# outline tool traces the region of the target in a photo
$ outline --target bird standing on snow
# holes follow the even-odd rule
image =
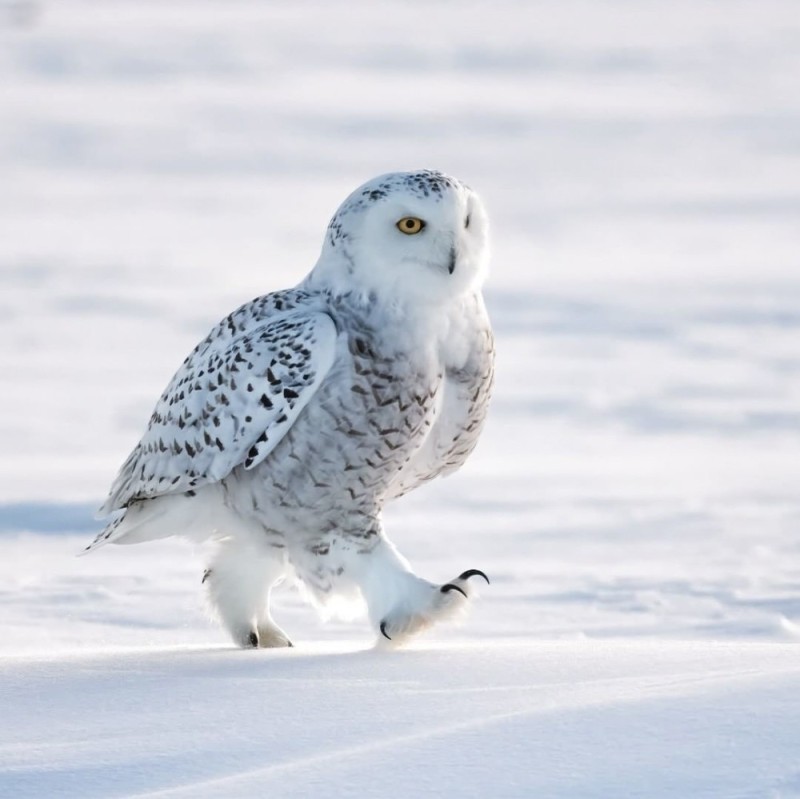
[[[459,469],[475,446],[485,418],[493,379],[493,337],[481,294],[488,263],[487,218],[479,197],[461,182],[437,171],[385,174],[365,184],[348,197],[330,221],[318,264],[298,287],[259,297],[224,318],[185,360],[158,401],[145,434],[121,468],[101,513],[120,512],[87,549],[109,542],[128,544],[177,535],[197,540],[216,539],[217,547],[203,578],[220,620],[239,646],[292,646],[287,636],[273,621],[269,608],[270,589],[292,570],[320,604],[361,595],[376,633],[396,644],[463,607],[469,596],[468,579],[485,574],[473,568],[441,586],[416,576],[382,531],[382,505],[433,478]]]

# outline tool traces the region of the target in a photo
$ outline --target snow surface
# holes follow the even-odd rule
[[[0,0],[0,742],[0,796],[397,796],[800,797],[800,91],[800,18],[795,0],[564,0],[560,2],[282,2]],[[201,595],[202,554],[175,540],[73,557],[98,529],[91,516],[173,370],[210,325],[243,300],[297,282],[314,263],[328,217],[351,188],[380,172],[423,166],[449,170],[482,192],[493,218],[494,270],[486,296],[498,338],[498,384],[490,421],[475,456],[457,476],[427,486],[389,508],[389,533],[422,574],[443,581],[464,568],[481,567],[493,578],[462,627],[436,630],[405,653],[374,652],[364,623],[321,622],[294,589],[278,593],[275,615],[298,645],[288,652],[236,652],[206,616]]]

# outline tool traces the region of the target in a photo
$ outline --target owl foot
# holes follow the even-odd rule
[[[454,579],[440,586],[420,582],[424,587],[410,602],[408,598],[402,605],[385,616],[378,625],[381,636],[393,646],[401,645],[413,636],[435,623],[456,616],[465,610],[467,601],[474,595],[474,590],[469,588],[468,582],[471,577],[480,576],[489,583],[489,579],[481,570],[471,569],[464,572]]]
[[[261,648],[270,648],[293,647],[293,644],[284,631],[271,621],[262,621],[259,625],[257,630],[258,646]]]
[[[272,623],[271,625],[261,625],[255,630],[244,628],[237,630],[230,630],[234,642],[241,648],[274,648],[293,647],[294,645],[282,630]]]
[[[284,563],[267,548],[241,544],[234,536],[219,541],[211,564],[203,571],[202,582],[206,586],[212,611],[228,632],[236,645],[242,648],[268,648],[293,646],[286,633],[275,624],[269,610],[270,588],[282,579]]]

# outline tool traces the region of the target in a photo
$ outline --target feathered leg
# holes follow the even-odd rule
[[[398,646],[435,623],[458,617],[466,611],[469,599],[475,597],[475,588],[468,583],[471,577],[480,576],[489,582],[484,572],[474,569],[463,572],[460,576],[441,585],[434,584],[415,575],[406,561],[386,538],[382,537],[369,556],[371,562],[360,574],[361,589],[368,606],[370,620],[376,631],[379,644]]]
[[[292,645],[286,633],[273,622],[269,609],[269,597],[271,589],[285,574],[286,560],[282,550],[243,541],[239,538],[231,537],[221,541],[203,577],[213,611],[239,647],[284,647]]]
[[[339,537],[330,540],[317,559],[315,572],[336,575],[337,582],[354,584],[360,591],[367,606],[369,619],[381,644],[400,645],[433,624],[459,615],[466,610],[469,598],[475,595],[475,584],[470,585],[470,578],[478,576],[488,580],[482,571],[471,569],[444,584],[432,583],[416,575],[408,563],[381,532],[374,531],[369,538]],[[316,546],[317,553],[323,548]]]

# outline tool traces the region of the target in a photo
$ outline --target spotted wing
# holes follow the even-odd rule
[[[127,506],[133,501],[186,491],[221,480],[240,464],[249,470],[263,461],[281,440],[331,369],[335,356],[336,328],[331,318],[324,313],[297,312],[273,318],[232,339],[218,341],[210,337],[188,357],[158,401],[144,436],[124,463],[100,512],[105,514]]]

